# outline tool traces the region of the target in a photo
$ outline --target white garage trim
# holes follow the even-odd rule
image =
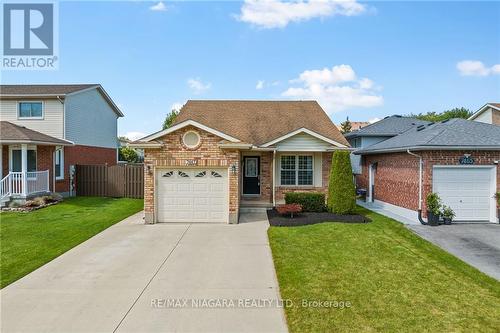
[[[489,201],[489,222],[496,222],[496,203],[494,195],[496,193],[497,183],[497,166],[493,165],[477,165],[473,166],[455,165],[433,165],[432,188],[433,192],[439,192],[436,187],[436,183],[439,181],[436,176],[437,170],[442,171],[446,169],[450,169],[450,171],[463,170],[489,170],[489,176],[490,180],[489,185],[489,195],[488,193]],[[470,221],[480,221],[481,219],[474,218]],[[464,179],[460,177],[456,180]],[[458,222],[460,219],[457,215]],[[486,221],[483,218],[482,221]]]
[[[162,166],[154,169],[154,219],[156,223],[162,222],[199,223],[229,223],[229,209],[230,187],[230,172],[229,168],[211,167],[179,167],[175,166],[169,167]],[[179,180],[180,173],[185,173],[191,176],[192,184],[196,184],[194,175],[195,175],[206,170],[206,177],[203,177],[203,180],[208,179],[214,179],[214,183],[221,176],[214,177],[212,174],[213,171],[222,175],[224,185],[225,193],[222,197],[224,201],[222,209],[216,212],[221,212],[220,218],[204,218],[200,217],[196,218],[194,213],[201,211],[193,210],[193,217],[176,218],[172,217],[166,218],[161,216],[165,211],[160,211],[160,203],[161,187],[159,173],[167,173],[172,171],[174,175],[172,179],[174,182]],[[212,205],[209,201],[208,206]]]

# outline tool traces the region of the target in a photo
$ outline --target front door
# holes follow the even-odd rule
[[[260,195],[260,157],[256,156],[247,156],[243,158],[243,164],[244,168],[243,173],[243,195]]]

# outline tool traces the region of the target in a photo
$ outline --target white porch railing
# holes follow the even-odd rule
[[[44,171],[26,172],[27,173],[19,172],[9,172],[9,174],[0,181],[0,198],[3,199],[10,196],[15,196],[24,197],[34,193],[49,192],[49,170]]]

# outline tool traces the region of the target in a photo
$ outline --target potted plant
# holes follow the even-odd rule
[[[427,206],[427,214],[428,224],[432,226],[436,226],[439,225],[440,212],[441,206],[441,199],[437,193],[429,193],[427,196],[426,200]]]
[[[455,216],[455,212],[448,206],[443,206],[442,214],[445,226],[446,225],[451,225],[451,223],[453,219]]]

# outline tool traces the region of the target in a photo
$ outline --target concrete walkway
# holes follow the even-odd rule
[[[242,223],[237,225],[177,224],[144,225],[141,212],[115,225],[5,288],[1,292],[1,332],[232,332],[287,332],[282,308],[274,306],[256,307],[251,305],[268,305],[263,300],[275,300],[280,298],[266,231],[269,223],[264,212],[242,215]],[[193,308],[197,304],[202,307]]]

